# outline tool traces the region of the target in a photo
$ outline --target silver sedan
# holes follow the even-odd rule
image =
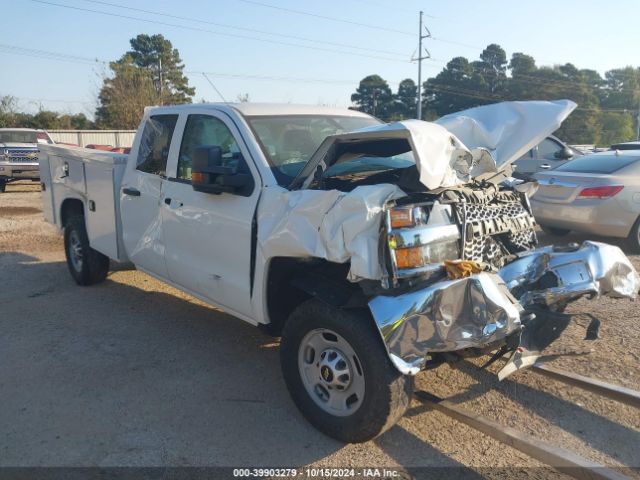
[[[610,151],[583,156],[564,164],[553,170],[537,173],[535,177],[539,184],[539,189],[531,200],[532,209],[537,221],[545,231],[557,235],[563,235],[573,230],[603,236],[628,238],[630,247],[636,251],[640,251],[640,150],[633,151]]]

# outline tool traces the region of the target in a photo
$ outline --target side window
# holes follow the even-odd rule
[[[236,141],[228,127],[220,120],[212,116],[197,114],[193,114],[188,117],[184,132],[178,160],[177,178],[191,181],[193,154],[198,147],[205,146],[218,146],[222,148],[223,165],[248,173],[247,168]]]
[[[544,139],[538,146],[538,158],[550,160],[557,160],[555,153],[561,150],[562,146],[558,143],[550,139]]]
[[[137,158],[137,169],[143,172],[158,175],[165,175],[170,146],[178,115],[156,115],[149,118],[144,127]]]
[[[533,157],[533,149],[531,149],[520,157],[518,160],[531,160]]]

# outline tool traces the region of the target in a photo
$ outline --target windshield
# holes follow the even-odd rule
[[[382,123],[376,119],[367,117],[332,116],[320,115],[293,115],[289,116],[280,115],[276,116],[251,116],[247,119],[257,138],[280,186],[288,186],[304,166],[326,137],[348,132]]]
[[[36,135],[36,131],[22,131],[18,130],[16,131],[0,131],[0,143],[37,143]]]
[[[331,165],[323,174],[324,178],[358,175],[361,176],[376,172],[406,168],[415,165],[415,159],[409,143],[406,139],[378,139],[356,142],[344,142],[337,145],[334,152],[334,160]]]

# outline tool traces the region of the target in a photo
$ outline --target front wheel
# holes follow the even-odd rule
[[[280,353],[282,371],[288,389],[295,403],[307,420],[319,430],[331,437],[348,443],[369,441],[389,429],[403,416],[410,402],[413,391],[413,377],[403,375],[391,364],[373,320],[365,313],[334,308],[314,298],[303,303],[291,314],[283,329]]]
[[[75,281],[80,285],[85,286],[96,284],[102,282],[108,274],[110,261],[108,257],[90,247],[88,236],[86,230],[84,219],[83,215],[73,215],[67,222],[64,229],[64,242],[67,264],[70,272]]]

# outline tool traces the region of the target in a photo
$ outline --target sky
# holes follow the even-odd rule
[[[179,50],[191,85],[197,87],[194,100],[221,101],[220,96],[200,72],[205,72],[226,101],[236,101],[239,95],[249,94],[250,101],[319,104],[347,106],[360,78],[376,73],[387,80],[394,91],[403,78],[417,79],[418,64],[409,60],[418,53],[418,11],[424,10],[424,20],[433,38],[423,41],[432,58],[423,62],[423,80],[438,73],[450,58],[464,56],[474,61],[488,44],[496,43],[504,48],[509,58],[514,51],[532,55],[540,66],[571,62],[579,68],[590,68],[601,72],[628,65],[639,66],[640,29],[636,25],[640,15],[640,0],[521,0],[516,2],[503,0],[328,0],[317,1],[281,0],[0,0],[4,20],[0,35],[0,95],[17,96],[21,109],[33,112],[41,108],[93,117],[102,78],[109,71],[103,62],[119,59],[130,47],[129,40],[140,33],[164,35]]]

